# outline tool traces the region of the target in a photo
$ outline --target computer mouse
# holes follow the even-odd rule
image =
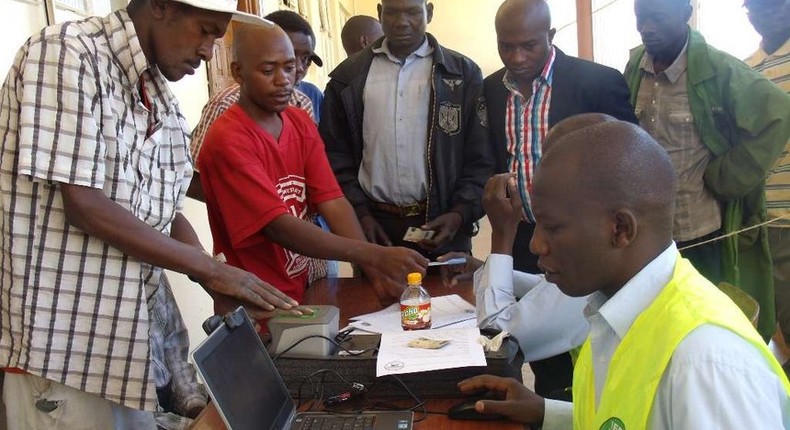
[[[461,402],[454,405],[449,408],[447,413],[449,419],[458,420],[495,420],[504,419],[503,416],[495,414],[486,414],[478,412],[475,408],[475,403],[482,398],[476,397],[474,398],[468,398]]]

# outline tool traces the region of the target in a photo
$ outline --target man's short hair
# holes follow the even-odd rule
[[[266,15],[264,18],[269,20],[279,26],[288,33],[301,33],[309,36],[315,46],[316,42],[316,37],[308,21],[297,13],[287,10],[279,10]]]

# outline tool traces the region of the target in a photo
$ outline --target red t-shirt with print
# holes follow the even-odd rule
[[[213,123],[207,134],[197,163],[206,200],[215,253],[223,253],[229,264],[251,272],[301,303],[307,282],[307,258],[289,250],[267,239],[262,232],[263,228],[278,216],[286,215],[307,219],[309,213],[318,204],[342,197],[342,192],[330,167],[323,144],[313,120],[303,111],[290,107],[280,114],[284,125],[278,141],[258,125],[236,103]]]

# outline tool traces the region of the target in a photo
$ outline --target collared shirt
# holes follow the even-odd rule
[[[692,331],[677,347],[659,384],[650,415],[648,430],[663,429],[790,428],[790,400],[782,384],[759,351],[747,341],[729,330],[710,324],[705,324]],[[597,405],[607,377],[609,364],[616,349],[637,318],[655,299],[672,278],[678,251],[673,243],[631,279],[610,299],[600,292],[593,293],[584,312],[589,321]],[[546,400],[543,430],[565,429],[572,428],[572,403]]]
[[[233,84],[212,96],[203,108],[200,120],[198,124],[193,131],[190,144],[190,151],[197,172],[197,159],[204,141],[206,133],[211,125],[218,117],[239,100],[240,96],[240,84]],[[288,104],[303,110],[308,113],[313,120],[317,121],[315,114],[313,103],[308,96],[298,89],[294,89]]]
[[[782,153],[782,154],[768,174],[766,182],[766,207],[769,220],[781,217],[785,218],[771,223],[768,227],[779,227],[790,228],[790,140]],[[790,39],[788,39],[783,46],[770,55],[765,52],[762,47],[749,58],[745,62],[755,70],[778,85],[781,89],[790,94]]]
[[[537,275],[513,270],[513,257],[509,255],[491,254],[484,265],[474,274],[474,286],[479,327],[506,331],[516,338],[527,362],[544,359],[570,350],[582,344],[587,337],[589,326],[583,315],[583,310],[587,303],[586,297],[570,297],[565,295],[553,284],[546,281],[543,275]],[[563,315],[561,319],[554,319],[551,315]]]
[[[67,223],[59,182],[100,189],[107,197],[162,234],[169,235],[172,221],[182,206],[192,171],[188,150],[189,128],[160,70],[149,67],[132,21],[124,9],[102,18],[96,17],[46,28],[26,42],[20,50],[0,95],[0,139],[3,148],[0,163],[0,208],[2,276],[0,280],[0,367],[14,367],[136,409],[156,410],[157,398],[150,356],[149,319],[151,301],[160,285],[162,270],[138,260],[96,238],[87,235]],[[142,84],[151,109],[146,108],[139,89]]]
[[[703,177],[706,169],[712,157],[710,150],[704,145],[697,132],[691,111],[687,91],[687,53],[688,42],[673,63],[664,72],[655,73],[652,58],[647,52],[643,57],[640,67],[643,75],[636,101],[636,112],[641,126],[667,150],[677,173],[678,180],[673,235],[675,240],[680,242],[695,239],[711,233],[721,228],[722,222],[720,204],[705,185]]]
[[[317,124],[320,122],[320,113],[323,102],[323,92],[316,85],[304,80],[303,80],[296,86],[295,91],[300,91],[300,99],[302,94],[304,96],[310,101],[312,107],[308,112]],[[300,105],[294,104],[291,105],[306,110],[301,104],[305,102],[299,101]]]
[[[503,83],[510,93],[506,105],[505,131],[507,139],[507,147],[509,155],[509,171],[517,174],[519,191],[523,204],[523,218],[531,223],[535,221],[531,208],[530,194],[535,170],[541,159],[543,142],[549,129],[549,111],[551,100],[554,65],[557,50],[552,46],[546,63],[540,75],[532,82],[532,95],[527,99],[519,92],[518,85],[507,70],[503,78]]]
[[[403,205],[423,201],[427,195],[427,148],[433,61],[432,56],[433,50],[426,37],[422,45],[402,61],[391,54],[386,38],[380,47],[373,50],[374,56],[366,81],[363,95],[364,109],[362,138],[364,143],[363,156],[358,175],[359,183],[368,196],[377,201]]]

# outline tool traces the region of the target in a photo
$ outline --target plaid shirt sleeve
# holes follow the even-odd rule
[[[104,162],[105,145],[97,119],[102,115],[94,110],[99,106],[95,77],[98,72],[88,56],[82,54],[77,38],[58,37],[54,34],[43,35],[38,43],[29,44],[26,61],[21,64],[22,85],[19,119],[19,173],[42,180],[67,183],[101,189],[105,177]]]
[[[216,119],[240,99],[240,87],[237,83],[226,88],[212,96],[203,109],[199,122],[193,131],[190,146],[190,150],[195,170],[197,170],[197,158],[209,128]]]

